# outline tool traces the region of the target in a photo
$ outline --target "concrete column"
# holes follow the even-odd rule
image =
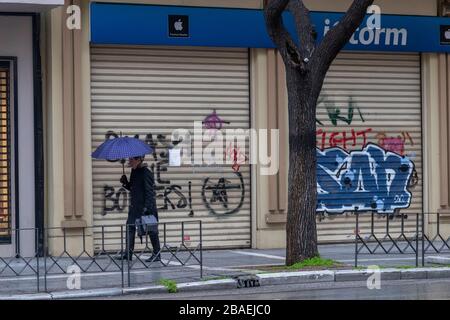
[[[450,179],[449,175],[450,169],[450,102],[450,55],[446,54],[438,54],[438,69],[437,71],[438,81],[439,126],[439,143],[440,155],[439,157],[440,181],[439,185],[440,203],[439,211],[443,218],[441,222],[450,223]]]
[[[70,253],[78,255],[84,250],[90,253],[93,251],[92,236],[92,230],[83,228],[92,225],[90,158],[90,98],[89,93],[90,87],[89,80],[90,76],[89,53],[89,2],[76,0],[66,0],[65,7],[55,9],[46,15],[46,41],[47,45],[46,56],[47,79],[46,84],[46,113],[47,179],[47,198],[49,245],[49,253],[59,255],[63,249],[63,228],[67,236],[66,248]],[[81,30],[71,30],[67,28],[66,22],[69,15],[66,8],[71,5],[82,5],[81,17],[82,25]],[[83,231],[86,237],[84,242],[82,238]]]
[[[279,174],[272,176],[260,175],[260,164],[254,166],[255,170],[254,179],[254,192],[256,200],[254,204],[256,207],[256,248],[285,248],[285,214],[280,213],[280,195]],[[273,50],[261,49],[252,49],[251,54],[251,67],[252,71],[251,75],[252,95],[252,121],[254,129],[267,129],[279,127],[278,100],[278,93],[274,90],[273,83],[277,81],[276,76],[277,72],[276,61],[276,56]],[[286,140],[280,135],[280,145],[285,144]],[[287,157],[287,155],[280,155],[280,158]],[[280,154],[284,150],[280,146]],[[269,216],[272,220],[268,219]]]
[[[267,52],[267,90],[268,112],[268,129],[275,129],[279,130],[280,137],[279,154],[279,161],[280,167],[278,173],[269,177],[269,211],[266,215],[266,223],[271,224],[285,224],[287,215],[287,189],[288,145],[288,124],[285,74],[283,62],[275,49],[269,49]]]

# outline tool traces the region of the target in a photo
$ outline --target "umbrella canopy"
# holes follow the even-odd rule
[[[128,158],[133,157],[142,156],[153,152],[152,148],[148,145],[140,140],[136,138],[129,137],[120,137],[109,139],[104,142],[92,153],[92,157],[97,159],[112,160],[119,160]]]

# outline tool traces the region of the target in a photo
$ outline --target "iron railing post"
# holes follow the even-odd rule
[[[44,230],[44,241],[43,239],[44,247],[44,289],[46,293],[47,291],[47,257],[48,239],[48,231],[45,227]]]
[[[35,251],[37,252],[35,252],[37,268],[37,292],[40,292],[40,275],[39,266],[40,268],[39,261],[39,228],[38,228],[36,229],[35,230]]]
[[[181,236],[182,240],[182,246],[184,246],[184,221],[181,222],[182,230]]]
[[[415,249],[416,257],[416,267],[420,266],[419,265],[419,215],[420,214],[416,213],[416,251]]]
[[[421,221],[422,227],[422,233],[421,237],[422,245],[422,266],[426,265],[425,264],[424,256],[425,254],[425,246],[424,242],[425,232],[425,228],[424,217],[425,213],[423,211],[422,213]]]
[[[130,240],[131,242],[130,233],[130,226],[131,225],[127,224],[126,229],[126,236],[125,234],[126,240],[126,252],[124,256],[122,256],[122,261],[124,257],[125,258],[127,259],[127,275],[128,287],[132,286],[131,285],[130,263],[130,259],[132,259],[132,255],[130,255]]]
[[[105,240],[104,236],[105,237],[104,231],[104,227],[103,225],[101,231],[102,229],[102,253],[106,252],[105,251]]]
[[[124,267],[123,258],[124,250],[123,235],[124,237],[123,230],[123,225],[120,226],[121,242],[121,249],[120,254],[122,254],[121,265],[121,278],[122,288],[124,288]]]
[[[83,252],[87,251],[86,250],[85,237],[86,236],[85,233],[86,227],[83,227],[82,232],[82,237],[83,241],[82,239],[83,247]]]
[[[63,240],[64,238],[63,243],[64,243],[63,245],[64,253],[68,252],[67,251],[66,242],[66,230],[67,229],[63,228]]]
[[[391,240],[390,234],[390,230],[389,226],[390,228],[389,221],[390,223],[389,219],[390,221],[389,213],[387,213],[386,216],[386,236],[388,240]],[[388,248],[388,252],[386,253],[390,253],[392,248],[393,248],[393,246]],[[385,237],[384,239],[386,239]]]
[[[437,215],[437,237],[435,238],[442,239],[440,232],[440,213],[438,210]],[[442,246],[438,251],[438,253],[440,253],[442,248]]]
[[[199,220],[200,226],[200,278],[203,278],[203,251],[202,242],[203,238],[202,229],[202,220]]]
[[[167,245],[166,238],[166,224],[165,222],[163,226],[164,232],[164,237],[163,235],[164,243],[164,247],[168,246]]]
[[[374,236],[375,238],[374,223],[374,213],[375,215],[374,211],[371,211],[371,236]]]
[[[359,214],[356,208],[355,209],[356,221],[355,238],[355,254],[354,258],[355,262],[355,268],[357,268],[358,264],[358,244],[359,226]]]
[[[15,228],[15,236],[14,234],[16,244],[15,253],[15,257],[17,260],[20,256],[20,250],[19,237],[18,233],[20,232],[19,229]]]

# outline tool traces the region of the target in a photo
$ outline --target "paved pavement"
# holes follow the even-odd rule
[[[124,273],[120,272],[120,261],[117,265],[108,258],[100,258],[94,263],[88,259],[84,261],[82,257],[76,261],[83,269],[87,269],[91,272],[81,274],[80,281],[81,289],[116,288],[127,287],[146,286],[158,284],[161,279],[169,279],[181,283],[235,276],[249,275],[257,272],[258,266],[277,265],[284,265],[285,259],[285,249],[277,249],[259,250],[253,249],[217,250],[203,251],[203,278],[200,278],[200,267],[194,259],[190,259],[186,266],[182,266],[177,260],[173,259],[168,263],[171,257],[170,253],[163,253],[163,262],[169,265],[165,266],[159,263],[154,263],[149,266],[135,259],[129,273],[127,268],[128,264],[124,264]],[[25,267],[24,276],[15,276],[11,270],[0,262],[0,296],[16,294],[33,293],[37,292],[37,276],[30,270],[30,266],[37,270],[37,261],[33,260],[27,266],[24,260],[9,260],[16,270]],[[61,271],[67,271],[69,266],[74,265],[73,260],[67,257],[60,257],[57,265],[51,260],[47,260],[47,269],[51,268],[51,272],[47,276],[47,291],[57,292],[67,290],[69,284],[76,284],[72,273],[65,274]],[[411,254],[391,254],[359,255],[359,266],[377,265],[385,267],[400,266],[414,266],[416,262],[416,256],[411,251]],[[352,266],[354,265],[354,252],[355,248],[353,244],[321,245],[318,249],[322,257],[336,260]],[[44,276],[41,270],[40,285],[40,291],[44,290]],[[179,257],[183,262],[190,256],[186,253],[180,253]],[[40,259],[39,268],[43,270],[43,259]],[[100,270],[100,265],[106,272],[94,272]]]
[[[381,282],[380,289],[368,289],[364,282],[332,282],[308,283],[264,286],[256,288],[251,288],[203,291],[178,293],[174,294],[165,293],[155,294],[140,294],[112,297],[104,297],[100,299],[137,300],[295,300],[299,299],[304,300],[389,300],[450,300],[450,279],[428,279],[426,280],[411,280],[391,281]]]

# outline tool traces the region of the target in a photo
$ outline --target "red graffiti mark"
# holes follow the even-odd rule
[[[233,151],[233,165],[232,167],[235,172],[239,171],[240,167],[240,166],[237,162],[237,158],[238,150],[235,148]]]
[[[245,163],[248,158],[239,148],[233,148],[231,143],[230,143],[225,152],[225,156],[227,159],[231,159],[233,163],[232,168],[234,172],[238,172],[240,168],[241,165]]]
[[[234,163],[232,167],[232,168],[234,172],[238,172],[240,169],[240,165],[236,163]]]
[[[327,132],[320,129],[316,131],[316,136],[319,136],[316,142],[318,147],[322,150],[326,148],[339,146],[345,150],[349,147],[356,147],[357,143],[362,141],[362,146],[365,146],[367,142],[367,134],[371,132],[373,128],[369,128],[360,131],[356,131],[352,128],[351,131],[333,132]]]
[[[409,133],[407,132],[401,132],[401,134],[396,137],[387,136],[383,131],[375,136],[378,138],[378,142],[381,147],[387,151],[389,151],[402,155],[406,154],[405,153],[405,148],[406,140],[408,139],[411,146],[414,146],[414,142]]]
[[[231,146],[231,142],[225,151],[225,155],[227,159],[232,159],[234,163],[235,162],[241,164],[245,163],[245,162],[247,159],[247,157],[244,152],[239,149],[241,148],[235,148]]]
[[[404,142],[401,138],[387,138],[383,139],[383,144],[382,146],[385,150],[397,153],[403,155],[405,147]]]

